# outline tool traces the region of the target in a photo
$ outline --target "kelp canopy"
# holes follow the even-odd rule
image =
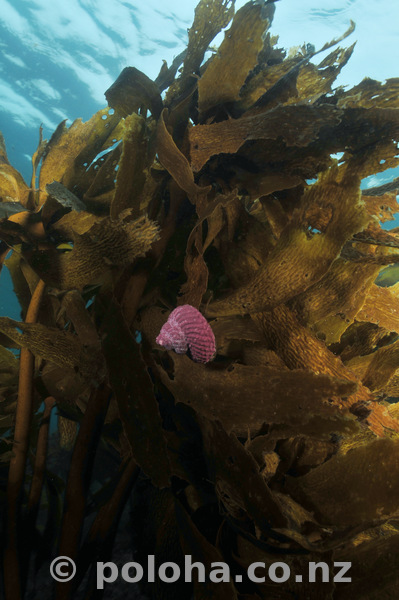
[[[33,159],[33,175],[30,187],[9,163],[3,142],[0,159],[1,257],[9,267],[22,313],[22,322],[0,318],[2,350],[0,421],[4,466],[10,460],[6,500],[5,573],[7,599],[22,597],[32,540],[17,537],[22,522],[35,540],[36,570],[49,560],[41,545],[49,544],[48,527],[52,524],[52,553],[76,559],[79,576],[57,589],[57,599],[73,597],[88,568],[107,553],[122,509],[140,470],[141,483],[136,486],[137,514],[133,521],[143,565],[147,554],[184,564],[184,553],[206,564],[226,560],[233,576],[221,583],[193,582],[194,598],[265,598],[397,598],[399,550],[399,403],[399,288],[386,269],[399,262],[399,230],[380,227],[397,212],[396,191],[399,182],[361,192],[361,179],[398,165],[399,78],[380,83],[367,78],[349,91],[332,85],[354,50],[337,46],[351,31],[321,48],[330,52],[317,64],[317,51],[308,45],[285,52],[268,32],[276,6],[270,2],[250,2],[234,14],[233,0],[202,0],[197,7],[186,50],[168,67],[165,62],[154,82],[135,67],[126,68],[106,93],[109,108],[100,111],[87,122],[61,123],[49,141],[41,140]],[[211,323],[219,351],[214,362],[204,366],[156,346],[155,339],[172,308],[185,303],[199,308]],[[74,446],[69,476],[57,492],[45,467],[46,427],[37,419],[44,399],[48,416],[54,401],[59,409],[60,444]],[[108,449],[120,454],[120,470],[94,504],[97,517],[83,538],[93,458],[101,436]],[[257,560],[268,565],[283,560],[292,569],[289,581],[251,583],[245,576],[247,567]],[[191,586],[158,582],[146,590],[155,598],[191,598]],[[324,561],[330,568],[331,579],[307,584],[310,561]],[[333,564],[351,561],[351,583],[332,582]],[[40,497],[48,508],[48,524],[33,536]],[[222,45],[208,57],[209,43],[227,25]],[[28,456],[34,458],[34,475],[23,478]],[[8,348],[21,348],[20,362]],[[65,504],[62,518],[60,508],[65,486]]]

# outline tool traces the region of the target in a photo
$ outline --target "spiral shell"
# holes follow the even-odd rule
[[[189,350],[193,360],[197,362],[206,363],[212,360],[216,352],[215,338],[212,330],[209,324],[203,316],[197,309],[190,305],[182,305],[172,311],[167,321],[163,326],[156,340],[157,343],[168,350],[173,350],[179,354],[184,354]]]

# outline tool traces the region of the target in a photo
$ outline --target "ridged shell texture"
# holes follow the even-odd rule
[[[202,314],[194,307],[190,305],[182,305],[173,310],[156,339],[156,343],[168,350],[173,350],[179,354],[184,354],[189,348],[192,359],[197,362],[206,363],[212,360],[216,352],[215,338],[212,330],[209,324]]]

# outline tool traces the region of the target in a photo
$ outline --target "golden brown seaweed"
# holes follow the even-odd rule
[[[65,554],[75,558],[81,577],[110,543],[133,485],[136,505],[132,518],[140,553],[184,565],[184,553],[210,568],[213,562],[226,561],[231,576],[222,583],[194,581],[192,588],[156,581],[151,592],[155,598],[177,597],[261,599],[355,598],[396,598],[398,546],[399,316],[398,284],[399,230],[380,225],[396,218],[398,178],[380,186],[360,190],[364,178],[398,166],[399,107],[397,78],[380,83],[367,78],[351,89],[334,88],[335,79],[355,49],[336,47],[355,27],[316,51],[309,43],[286,53],[268,31],[278,2],[250,2],[234,15],[234,0],[200,0],[185,50],[152,81],[136,67],[127,67],[106,93],[110,108],[99,111],[87,122],[61,123],[48,142],[39,135],[30,188],[8,161],[4,141],[0,136],[0,257],[9,269],[22,312],[21,322],[0,316],[0,466],[14,474],[13,426],[23,420],[29,443],[19,479],[18,500],[8,503],[7,559],[14,568],[4,571],[8,596],[28,573],[13,544],[22,523],[35,533],[35,520],[22,483],[27,459],[39,449],[40,405],[57,402],[61,446],[73,450],[68,480],[54,484],[50,471],[40,507],[57,537]],[[160,347],[155,341],[172,308],[187,303],[201,309],[215,334],[217,354],[213,362],[201,364]],[[350,561],[352,580],[347,586],[328,581],[249,582],[240,578],[251,563],[264,562],[266,567],[284,559],[292,573],[305,573],[309,563],[324,561],[332,574],[334,561]],[[110,480],[94,480],[92,459],[100,449],[111,456],[115,467]],[[25,536],[32,571],[45,560]],[[229,25],[219,49],[208,47],[216,35]],[[313,60],[321,50],[331,50],[318,65]],[[31,540],[42,540],[42,523]],[[43,455],[37,451],[39,466],[44,473]],[[12,353],[23,347],[21,361]]]
[[[274,12],[274,6],[265,7],[258,4],[252,4],[248,3],[239,10],[234,17],[231,27],[225,33],[225,37],[217,52],[210,61],[204,73],[198,83],[198,106],[200,113],[205,113],[211,108],[224,103],[233,102],[239,99],[241,89],[248,75],[256,65],[258,55],[263,46],[263,38],[265,31],[270,24],[270,11]],[[218,80],[218,86],[213,85]]]

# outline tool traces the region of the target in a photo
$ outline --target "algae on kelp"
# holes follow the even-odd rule
[[[398,165],[399,78],[380,83],[367,78],[349,91],[332,85],[355,49],[336,47],[353,29],[319,49],[331,51],[319,64],[315,48],[308,44],[287,54],[268,31],[276,8],[273,2],[250,2],[234,14],[234,1],[200,1],[185,51],[153,81],[136,67],[127,67],[105,94],[110,105],[85,122],[61,123],[49,141],[41,140],[32,161],[39,188],[29,187],[8,161],[4,143],[0,139],[0,232],[2,260],[12,250],[7,262],[25,323],[0,317],[1,366],[0,426],[4,477],[11,457],[7,493],[8,528],[4,535],[7,599],[26,577],[29,553],[35,557],[37,570],[48,558],[34,519],[48,497],[47,533],[52,526],[52,552],[76,559],[79,578],[58,590],[59,598],[72,597],[85,572],[109,546],[122,509],[136,478],[134,528],[141,562],[154,553],[159,562],[172,560],[183,566],[185,553],[211,567],[211,562],[226,561],[233,579],[145,585],[152,598],[207,598],[378,598],[396,598],[398,544],[399,398],[399,300],[396,273],[385,269],[399,262],[397,229],[387,231],[380,226],[397,212],[397,182],[361,192],[361,179]],[[154,342],[171,309],[187,302],[203,311],[215,333],[218,353],[215,361],[204,366],[162,349]],[[56,398],[62,445],[75,445],[69,476],[55,487],[44,467],[43,439],[47,433],[30,414],[48,397]],[[80,539],[86,521],[94,454],[100,439],[110,453],[117,453],[120,470],[110,484],[105,479],[89,508],[98,514],[86,538]],[[245,569],[255,561],[268,565],[283,560],[292,569],[289,581],[249,581]],[[28,499],[21,495],[28,452],[35,456],[36,478]],[[324,561],[330,570],[329,581],[306,581],[310,561]],[[339,584],[331,580],[336,561],[351,562],[351,583]],[[204,61],[210,42],[228,25],[221,47]],[[23,516],[31,534],[22,546],[16,535]],[[6,347],[21,347],[21,366]],[[10,456],[14,420],[17,432]],[[40,485],[47,491],[40,502]],[[66,506],[60,511],[64,488]]]

